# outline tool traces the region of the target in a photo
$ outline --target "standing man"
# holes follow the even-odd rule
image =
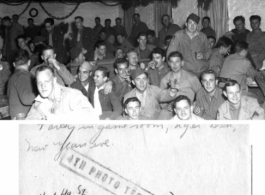
[[[25,117],[27,115],[32,105],[37,94],[37,93],[34,81],[32,76],[28,69],[30,65],[29,55],[27,51],[25,50],[19,50],[15,53],[14,58],[14,63],[15,71],[13,75],[11,77],[8,83],[8,94],[7,92],[9,103],[9,111],[11,118],[12,119],[16,119],[16,115],[21,113],[25,114]]]
[[[12,25],[10,33],[11,41],[11,47],[14,52],[15,50],[19,48],[17,48],[16,39],[18,35],[24,34],[24,31],[22,25],[18,23],[19,17],[17,14],[14,14],[12,17]]]
[[[34,22],[33,18],[28,18],[28,26],[25,30],[25,36],[31,40],[33,41],[35,37],[39,35],[40,31],[40,27],[35,25]]]
[[[115,35],[115,31],[111,26],[111,20],[110,19],[106,19],[105,22],[105,28],[104,26],[102,30],[106,32],[106,37],[107,37],[111,34]]]
[[[116,25],[112,27],[114,28],[112,29],[114,29],[116,34],[115,34],[117,37],[117,34],[123,34],[125,37],[126,39],[128,35],[127,34],[125,27],[121,25],[122,21],[123,20],[119,17],[118,16],[115,20]]]
[[[52,18],[46,18],[44,21],[45,28],[41,30],[41,37],[42,35],[45,39],[45,44],[50,46],[54,48],[56,55],[56,60],[65,65],[68,60],[68,58],[65,46],[64,45],[64,36],[66,32],[67,34],[68,29],[60,27],[61,26],[54,26],[54,19]]]
[[[217,116],[217,120],[264,120],[264,110],[263,108],[259,106],[257,99],[248,96],[242,95],[241,86],[235,81],[233,80],[225,84],[224,89],[224,94],[227,98],[227,100],[219,107]]]
[[[103,26],[101,24],[101,19],[98,17],[96,17],[95,20],[96,25],[95,26],[93,29],[94,34],[96,38],[98,38],[99,32],[102,30]]]
[[[200,17],[193,13],[188,16],[186,23],[187,28],[183,30],[176,32],[168,48],[167,53],[167,57],[173,51],[179,51],[183,56],[185,62],[183,68],[199,77],[201,73],[209,67],[208,60],[210,56],[211,52],[211,51],[208,47],[207,36],[203,33],[198,31],[198,24],[200,20]]]
[[[27,51],[31,57],[32,53],[29,48],[26,42],[26,36],[24,35],[20,35],[17,37],[17,41],[19,48],[19,49],[23,49]]]
[[[146,24],[140,20],[140,15],[137,13],[136,12],[133,16],[134,22],[135,22],[132,27],[131,34],[129,38],[130,41],[134,47],[138,45],[137,42],[137,40],[139,33],[143,32],[147,32],[148,28]]]
[[[212,36],[212,37],[216,37],[216,32],[212,29],[210,25],[211,23],[210,18],[207,16],[206,16],[202,19],[202,23],[203,29],[202,27],[201,32],[203,32],[207,37]]]
[[[180,26],[176,25],[178,24],[173,24],[170,22],[170,18],[168,14],[164,14],[161,19],[161,21],[163,25],[162,29],[159,32],[158,37],[166,46],[165,37],[169,35],[173,36],[177,31],[181,30]]]
[[[252,30],[247,36],[246,41],[249,45],[249,52],[255,64],[255,66],[257,70],[261,68],[263,66],[263,62],[265,59],[265,35],[260,28],[261,22],[261,17],[257,15],[252,15],[250,18],[250,22]]]
[[[245,18],[242,16],[236,16],[233,21],[234,25],[235,25],[235,29],[233,29],[225,34],[225,36],[229,37],[231,39],[235,42],[239,40],[247,41],[246,40],[247,35],[250,31],[249,30],[245,28]]]
[[[94,48],[94,46],[93,48],[95,42],[94,41],[95,36],[93,30],[89,27],[84,27],[83,24],[84,19],[80,16],[76,16],[78,17],[75,17],[75,24],[76,28],[73,32],[73,36],[71,36],[69,37],[70,41],[70,46],[71,48],[76,47],[82,48],[83,55],[84,55],[86,59],[87,59],[91,57],[90,54],[93,52]]]

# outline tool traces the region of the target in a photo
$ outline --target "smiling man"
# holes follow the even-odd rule
[[[199,116],[207,120],[216,120],[217,115],[217,111],[221,104],[225,101],[223,96],[222,95],[222,91],[217,85],[218,81],[216,77],[216,73],[212,70],[208,70],[204,72],[203,71],[201,78],[201,82],[203,87],[198,90],[196,94],[196,104],[194,107],[194,113]]]
[[[264,120],[264,110],[263,108],[259,106],[257,99],[243,95],[242,96],[241,86],[236,81],[232,80],[232,81],[226,83],[224,87],[224,94],[227,98],[229,100],[227,100],[219,107],[217,116],[217,120]]]
[[[177,51],[181,53],[182,53],[185,64],[184,69],[194,74],[199,77],[201,73],[209,67],[208,62],[209,56],[210,58],[211,51],[208,47],[208,43],[206,35],[203,33],[198,31],[198,24],[200,20],[200,17],[193,13],[188,16],[186,23],[187,28],[183,30],[176,32],[172,40],[171,41],[167,51],[167,57],[173,51]]]
[[[28,120],[79,120],[81,119],[94,121],[99,119],[98,115],[95,111],[92,106],[84,95],[78,90],[62,86],[57,83],[54,71],[51,67],[46,65],[42,65],[36,69],[36,78],[37,86],[39,93],[36,99],[27,116]]]

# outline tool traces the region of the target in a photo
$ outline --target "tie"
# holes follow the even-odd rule
[[[52,46],[53,46],[52,35],[51,31],[49,34],[49,45]]]

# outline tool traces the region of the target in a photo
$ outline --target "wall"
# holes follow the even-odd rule
[[[141,20],[142,21],[146,23],[149,29],[154,29],[154,4],[153,3],[149,4],[149,5],[145,7],[141,6],[140,7],[136,7],[135,12],[140,14]]]
[[[193,13],[198,14],[197,1],[198,0],[182,0],[178,3],[178,7],[172,9],[172,13],[173,23],[179,24],[178,25],[181,27],[183,27],[185,23],[186,19],[187,18],[189,14]]]
[[[74,16],[80,15],[84,17],[84,26],[94,27],[95,24],[94,19],[97,16],[101,18],[101,24],[104,24],[104,20],[108,18],[112,19],[112,25],[115,25],[115,18],[124,16],[119,6],[106,6],[100,3],[82,3],[75,12],[72,16],[65,20],[66,22],[70,22],[74,21]],[[67,5],[60,3],[43,3],[43,5],[49,13],[57,17],[62,17],[69,14],[73,10],[75,6],[73,5]],[[27,25],[27,20],[30,16],[28,11],[32,8],[36,8],[39,12],[38,16],[34,18],[35,24],[39,24],[43,23],[44,19],[49,17],[42,9],[38,3],[32,3],[28,9],[21,17],[19,21],[22,25]],[[2,17],[7,15],[11,16],[14,14],[20,14],[25,7],[26,7],[26,3],[20,6],[8,6],[4,4],[0,4],[0,16]],[[55,20],[56,25],[57,24],[63,21],[60,20]]]
[[[260,15],[263,21],[261,23],[261,28],[264,32],[265,30],[265,20],[264,22],[265,14],[265,0],[228,0],[229,17],[230,19],[229,24],[229,28],[230,30],[234,28],[233,21],[234,17],[239,16],[237,15],[242,15],[245,17],[246,21],[246,28],[251,29],[250,27],[249,18],[252,15]]]

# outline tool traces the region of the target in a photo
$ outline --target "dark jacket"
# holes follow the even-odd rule
[[[78,77],[74,83],[69,86],[72,88],[77,89],[81,91],[83,95],[87,97],[89,101],[89,99],[90,95],[88,94],[92,91],[88,90],[88,92],[83,86],[81,83],[80,79]],[[94,90],[95,89],[95,85],[92,77],[89,77],[89,82],[88,80],[89,85],[89,89],[91,86]]]
[[[53,46],[55,49],[56,57],[57,61],[58,61],[63,64],[67,64],[66,63],[68,59],[67,53],[66,49],[64,45],[64,36],[66,32],[67,34],[68,29],[64,26],[54,26],[52,36]],[[46,29],[42,29],[41,32],[41,36],[45,37],[45,44],[49,45],[49,34],[47,30]]]
[[[9,104],[9,110],[11,118],[13,118],[19,113],[23,113],[27,114],[29,111],[36,97],[37,93],[36,94],[37,91],[30,72],[26,71],[27,70],[16,69],[14,73],[11,77],[8,84],[8,92],[7,92]]]

